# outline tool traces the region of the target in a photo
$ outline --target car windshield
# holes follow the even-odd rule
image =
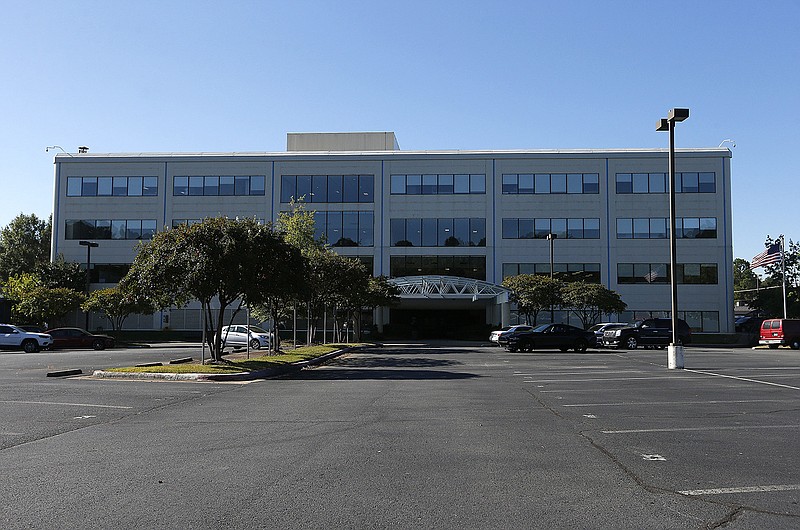
[[[249,327],[251,332],[255,333],[264,334],[268,333],[267,331],[257,326],[252,325],[250,326]]]
[[[603,328],[603,324],[596,324],[588,329],[590,330],[588,331],[596,332],[594,331],[599,331]]]

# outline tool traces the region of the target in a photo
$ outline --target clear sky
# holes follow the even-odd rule
[[[0,23],[0,227],[21,213],[49,216],[53,200],[53,152],[44,147],[58,144],[71,153],[84,144],[93,152],[285,151],[286,132],[394,131],[402,149],[667,148],[668,134],[655,132],[655,122],[673,107],[690,107],[692,116],[676,128],[677,147],[716,147],[725,139],[735,139],[732,163],[734,256],[749,259],[764,248],[765,235],[800,239],[800,195],[792,159],[800,148],[800,82],[800,2],[795,0],[743,1],[438,1],[434,0],[204,1],[141,0],[130,2],[48,0],[5,4]]]

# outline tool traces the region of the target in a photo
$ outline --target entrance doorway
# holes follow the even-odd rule
[[[391,324],[389,333],[393,338],[419,339],[483,340],[488,337],[485,308],[475,309],[390,309],[390,320]]]

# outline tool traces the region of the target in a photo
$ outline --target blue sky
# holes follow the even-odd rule
[[[673,107],[690,107],[691,117],[676,128],[677,147],[716,147],[725,139],[735,140],[732,163],[734,255],[748,259],[762,250],[766,234],[799,240],[797,174],[791,158],[800,147],[797,119],[800,115],[799,48],[800,1],[674,1],[401,1],[168,1],[109,2],[99,1],[17,2],[4,7],[0,27],[0,185],[0,227],[22,212],[46,217],[53,208],[53,154],[44,147],[57,144],[72,152],[81,144],[96,152],[285,151],[286,132],[333,131],[395,131],[402,149],[667,148],[668,134],[655,132],[655,122]]]

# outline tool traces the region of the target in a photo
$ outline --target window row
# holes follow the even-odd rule
[[[485,219],[481,218],[411,218],[407,219],[390,219],[391,246],[442,247],[473,246],[486,247],[486,238]]]
[[[188,225],[190,226],[201,223],[204,219],[200,218],[188,219],[181,219],[177,218],[172,220],[171,228],[175,228],[181,225]],[[255,219],[259,224],[264,225],[266,221],[263,219]]]
[[[374,245],[374,213],[370,211],[314,211],[315,233],[316,238],[323,237],[333,247],[353,247],[357,246],[370,247]]]
[[[678,311],[678,318],[685,320],[693,332],[716,333],[720,331],[719,322],[719,311]],[[670,318],[671,312],[667,310],[663,311],[653,311],[637,310],[635,311],[626,311],[619,314],[619,322],[633,322],[650,318]]]
[[[91,264],[90,275],[90,283],[119,283],[128,272],[130,268],[130,264],[101,264]]]
[[[559,173],[555,174],[539,173],[527,173],[523,174],[502,174],[502,194],[599,194],[599,175],[595,173]]]
[[[173,180],[173,196],[246,196],[250,195],[259,196],[265,195],[265,176],[261,175],[253,176],[175,176]]]
[[[668,193],[668,173],[617,173],[616,178],[616,194]],[[677,193],[716,193],[715,172],[684,172],[675,174],[675,189]]]
[[[670,267],[668,263],[618,263],[617,280],[619,284],[668,284],[670,280]],[[677,265],[677,284],[718,284],[718,269],[717,264],[689,263]]]
[[[678,318],[685,320],[693,332],[718,333],[720,329],[719,322],[719,311],[678,311]],[[670,318],[670,311],[648,311],[638,310],[636,311],[625,311],[618,314],[604,316],[603,320],[618,322],[633,322],[650,318]],[[573,312],[556,308],[554,312],[554,321],[583,327],[582,323]],[[511,309],[509,324],[513,325],[520,324],[527,324],[525,315],[519,313],[517,309]],[[530,323],[534,325],[551,322],[551,316],[549,311],[542,311],[537,316],[536,322]]]
[[[600,283],[601,280],[599,263],[553,263],[553,277],[567,281],[581,280],[591,283]],[[525,274],[545,275],[549,277],[550,271],[550,263],[503,263],[503,278]]]
[[[67,197],[121,196],[158,196],[158,177],[154,176],[111,176],[107,177],[67,177]]]
[[[617,218],[616,223],[617,239],[663,239],[669,237],[667,218]],[[676,218],[676,237],[692,239],[717,237],[717,218]]]
[[[302,200],[307,203],[374,203],[374,175],[281,175],[281,203],[289,203],[293,200]]]
[[[551,219],[545,218],[527,219],[505,218],[502,221],[502,238],[507,239],[545,239],[549,233],[554,233],[558,239],[600,239],[600,220],[596,218],[555,218]]]
[[[390,275],[393,277],[427,275],[439,275],[456,276],[481,280],[486,280],[486,256],[392,256],[390,260]]]
[[[157,229],[157,220],[125,219],[117,220],[103,219],[101,220],[67,220],[65,228],[65,239],[70,240],[88,239],[111,240],[129,240],[152,239]]]
[[[486,194],[486,179],[485,174],[392,174],[390,187],[391,194],[408,195],[438,195],[465,194]]]

